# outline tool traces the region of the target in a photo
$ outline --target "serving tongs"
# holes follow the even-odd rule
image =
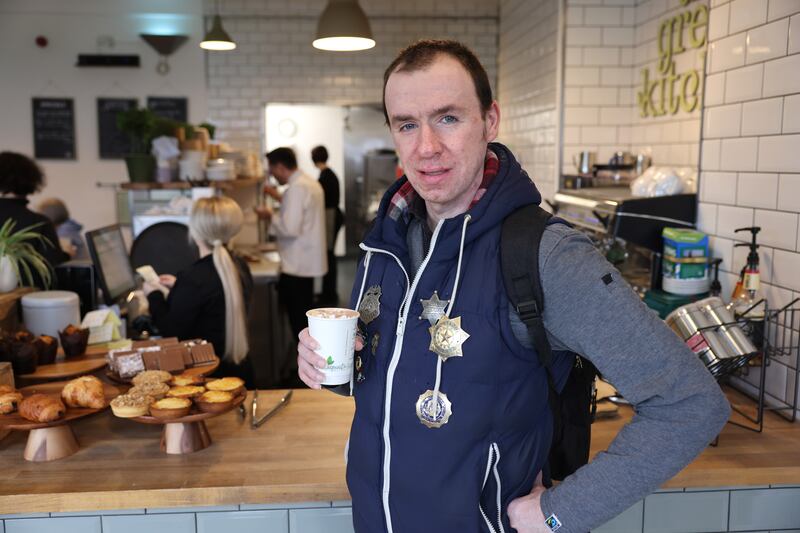
[[[253,400],[251,406],[251,429],[255,429],[259,427],[274,415],[283,407],[288,403],[292,396],[293,392],[292,390],[287,391],[276,405],[263,415],[257,418],[258,389],[255,389],[253,395]]]

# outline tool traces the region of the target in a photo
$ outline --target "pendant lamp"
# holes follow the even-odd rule
[[[316,37],[312,44],[315,48],[330,51],[355,51],[373,48],[375,44],[368,20],[364,12],[359,5],[357,0],[329,0],[327,5],[318,22]]]
[[[216,51],[226,51],[236,49],[236,44],[224,29],[222,23],[220,15],[218,13],[214,15],[211,29],[206,34],[203,40],[200,44],[200,47],[207,50]]]

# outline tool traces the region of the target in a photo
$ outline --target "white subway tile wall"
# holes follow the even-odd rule
[[[780,307],[800,296],[800,154],[800,0],[714,0],[710,21],[711,73],[706,79],[705,114],[708,119],[703,129],[701,164],[701,202],[699,212],[700,228],[711,234],[716,256],[723,256],[722,273],[728,279],[734,278],[746,260],[747,248],[736,248],[732,255],[717,244],[725,239],[746,240],[744,233],[734,234],[733,229],[750,225],[761,226],[760,243],[761,269],[765,293],[772,307]],[[778,362],[766,377],[768,392],[780,401],[791,401],[794,375]],[[734,196],[722,186],[725,182],[734,184],[736,191]],[[755,384],[759,373],[753,371],[746,379]]]
[[[557,91],[559,83],[557,78],[558,0],[502,0],[500,4],[500,21],[497,95],[501,107],[500,140],[510,147],[536,184],[544,198],[552,198],[557,188],[556,156],[557,152]],[[615,128],[598,128],[599,104],[607,101],[616,104],[616,88],[601,92],[584,92],[583,86],[596,88],[599,81],[599,68],[583,68],[583,47],[566,48],[567,67],[564,73],[568,81],[563,100],[570,102],[569,109],[577,109],[584,102],[592,106],[583,112],[572,111],[564,117],[564,142],[580,143],[583,127],[590,128],[595,139],[600,138]],[[594,28],[585,34],[574,33],[572,37],[593,46],[602,43],[603,29]],[[570,7],[566,11],[566,18],[578,24],[583,20],[585,7]]]
[[[497,74],[498,2],[481,0],[444,0],[432,3],[419,1],[397,2],[390,0],[362,0],[360,4],[368,15],[377,44],[373,49],[356,53],[335,53],[316,50],[311,45],[316,29],[316,18],[326,5],[327,0],[238,0],[219,3],[225,26],[238,45],[235,51],[207,54],[208,96],[209,120],[218,126],[219,138],[233,144],[258,150],[262,144],[263,108],[269,102],[295,103],[358,104],[381,102],[383,72],[400,49],[420,38],[456,38],[471,47],[483,63],[494,87]],[[521,71],[528,68],[527,58],[517,57],[514,67]],[[205,13],[214,13],[217,5],[211,0],[205,0]],[[469,17],[460,18],[456,13],[468,13]]]

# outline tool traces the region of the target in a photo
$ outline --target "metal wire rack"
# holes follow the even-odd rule
[[[793,423],[797,419],[798,399],[798,390],[800,386],[800,297],[785,306],[777,309],[766,308],[763,320],[745,319],[740,324],[756,344],[761,346],[761,351],[750,360],[757,365],[743,365],[731,374],[721,377],[736,388],[756,401],[755,412],[732,405],[733,409],[752,424],[745,424],[734,421],[728,422],[737,426],[760,433],[763,429],[765,411],[773,411]],[[788,388],[784,397],[778,397],[766,391],[766,382],[767,368],[774,364],[786,366]],[[738,386],[730,381],[730,376],[745,377],[759,368],[757,384],[749,383],[749,387]]]

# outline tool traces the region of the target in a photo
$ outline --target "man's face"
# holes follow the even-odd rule
[[[288,179],[291,173],[282,163],[277,163],[275,164],[269,164],[268,166],[270,174],[275,177],[279,184],[284,185],[288,182]]]
[[[441,54],[428,68],[411,72],[395,72],[389,77],[385,91],[385,100],[392,136],[406,175],[414,188],[426,202],[428,209],[440,217],[451,217],[467,210],[481,181],[487,144],[496,138],[499,121],[499,109],[495,101],[483,117],[473,81],[466,69],[455,58]]]

